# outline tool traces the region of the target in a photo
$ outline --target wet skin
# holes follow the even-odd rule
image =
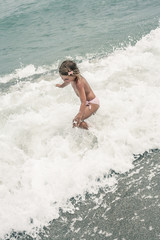
[[[82,121],[83,121],[89,117],[98,110],[99,106],[99,105],[90,103],[91,107],[91,109],[90,110],[88,106],[86,106],[86,101],[90,101],[95,98],[95,95],[85,78],[81,76],[75,77],[77,76],[67,76],[61,75],[61,77],[64,82],[63,84],[56,84],[56,86],[62,88],[70,84],[70,82],[76,94],[80,99],[81,103],[80,108],[78,113],[73,120],[73,127],[81,127],[87,129],[88,129],[88,127],[87,123],[83,124]]]

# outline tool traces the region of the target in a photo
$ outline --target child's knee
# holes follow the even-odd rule
[[[79,126],[81,128],[88,130],[88,128],[89,128],[87,123],[84,121],[82,121]]]

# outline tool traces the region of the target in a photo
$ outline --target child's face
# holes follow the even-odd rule
[[[70,76],[66,75],[68,76],[64,75],[60,75],[63,81],[67,83],[69,83],[75,80],[75,76]]]

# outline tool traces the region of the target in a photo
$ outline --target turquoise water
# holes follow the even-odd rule
[[[0,1],[0,156],[0,239],[21,240],[33,239],[50,240],[56,239],[61,240],[82,239],[111,240],[116,239],[159,240],[159,213],[159,169],[160,151],[151,151],[151,149],[160,149],[160,42],[160,0],[113,0],[85,1],[65,0],[41,1],[26,0],[22,1],[10,0]],[[72,129],[72,121],[80,108],[80,101],[70,87],[59,89],[54,86],[62,81],[58,73],[58,64],[67,57],[76,60],[81,73],[86,78],[100,101],[101,106],[95,115],[86,120],[90,130]],[[134,156],[141,156],[136,162]]]
[[[92,0],[84,1],[72,0],[68,1],[62,0],[58,0],[36,1],[32,0],[20,2],[11,0],[9,1],[1,1],[0,6],[0,50],[1,54],[0,63],[0,75],[12,72],[16,69],[29,64],[34,64],[35,66],[50,65],[54,63],[58,60],[62,60],[67,56],[71,56],[75,58],[78,56],[84,57],[88,54],[96,55],[105,55],[113,51],[113,48],[124,46],[131,42],[135,42],[147,33],[158,26],[160,11],[160,4],[158,0],[138,0],[134,1],[130,0],[102,0],[96,1]]]

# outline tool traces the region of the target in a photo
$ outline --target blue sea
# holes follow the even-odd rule
[[[0,240],[7,240],[145,240],[160,240],[160,130],[160,1],[156,0],[90,0],[86,1],[68,0],[48,0],[44,1],[26,0],[22,1],[10,0],[1,0],[0,5]],[[89,131],[72,128],[72,120],[79,110],[80,102],[70,85],[62,90],[54,86],[62,81],[58,73],[58,65],[67,58],[76,61],[81,73],[87,80],[100,101],[101,106],[95,115],[88,119]]]

